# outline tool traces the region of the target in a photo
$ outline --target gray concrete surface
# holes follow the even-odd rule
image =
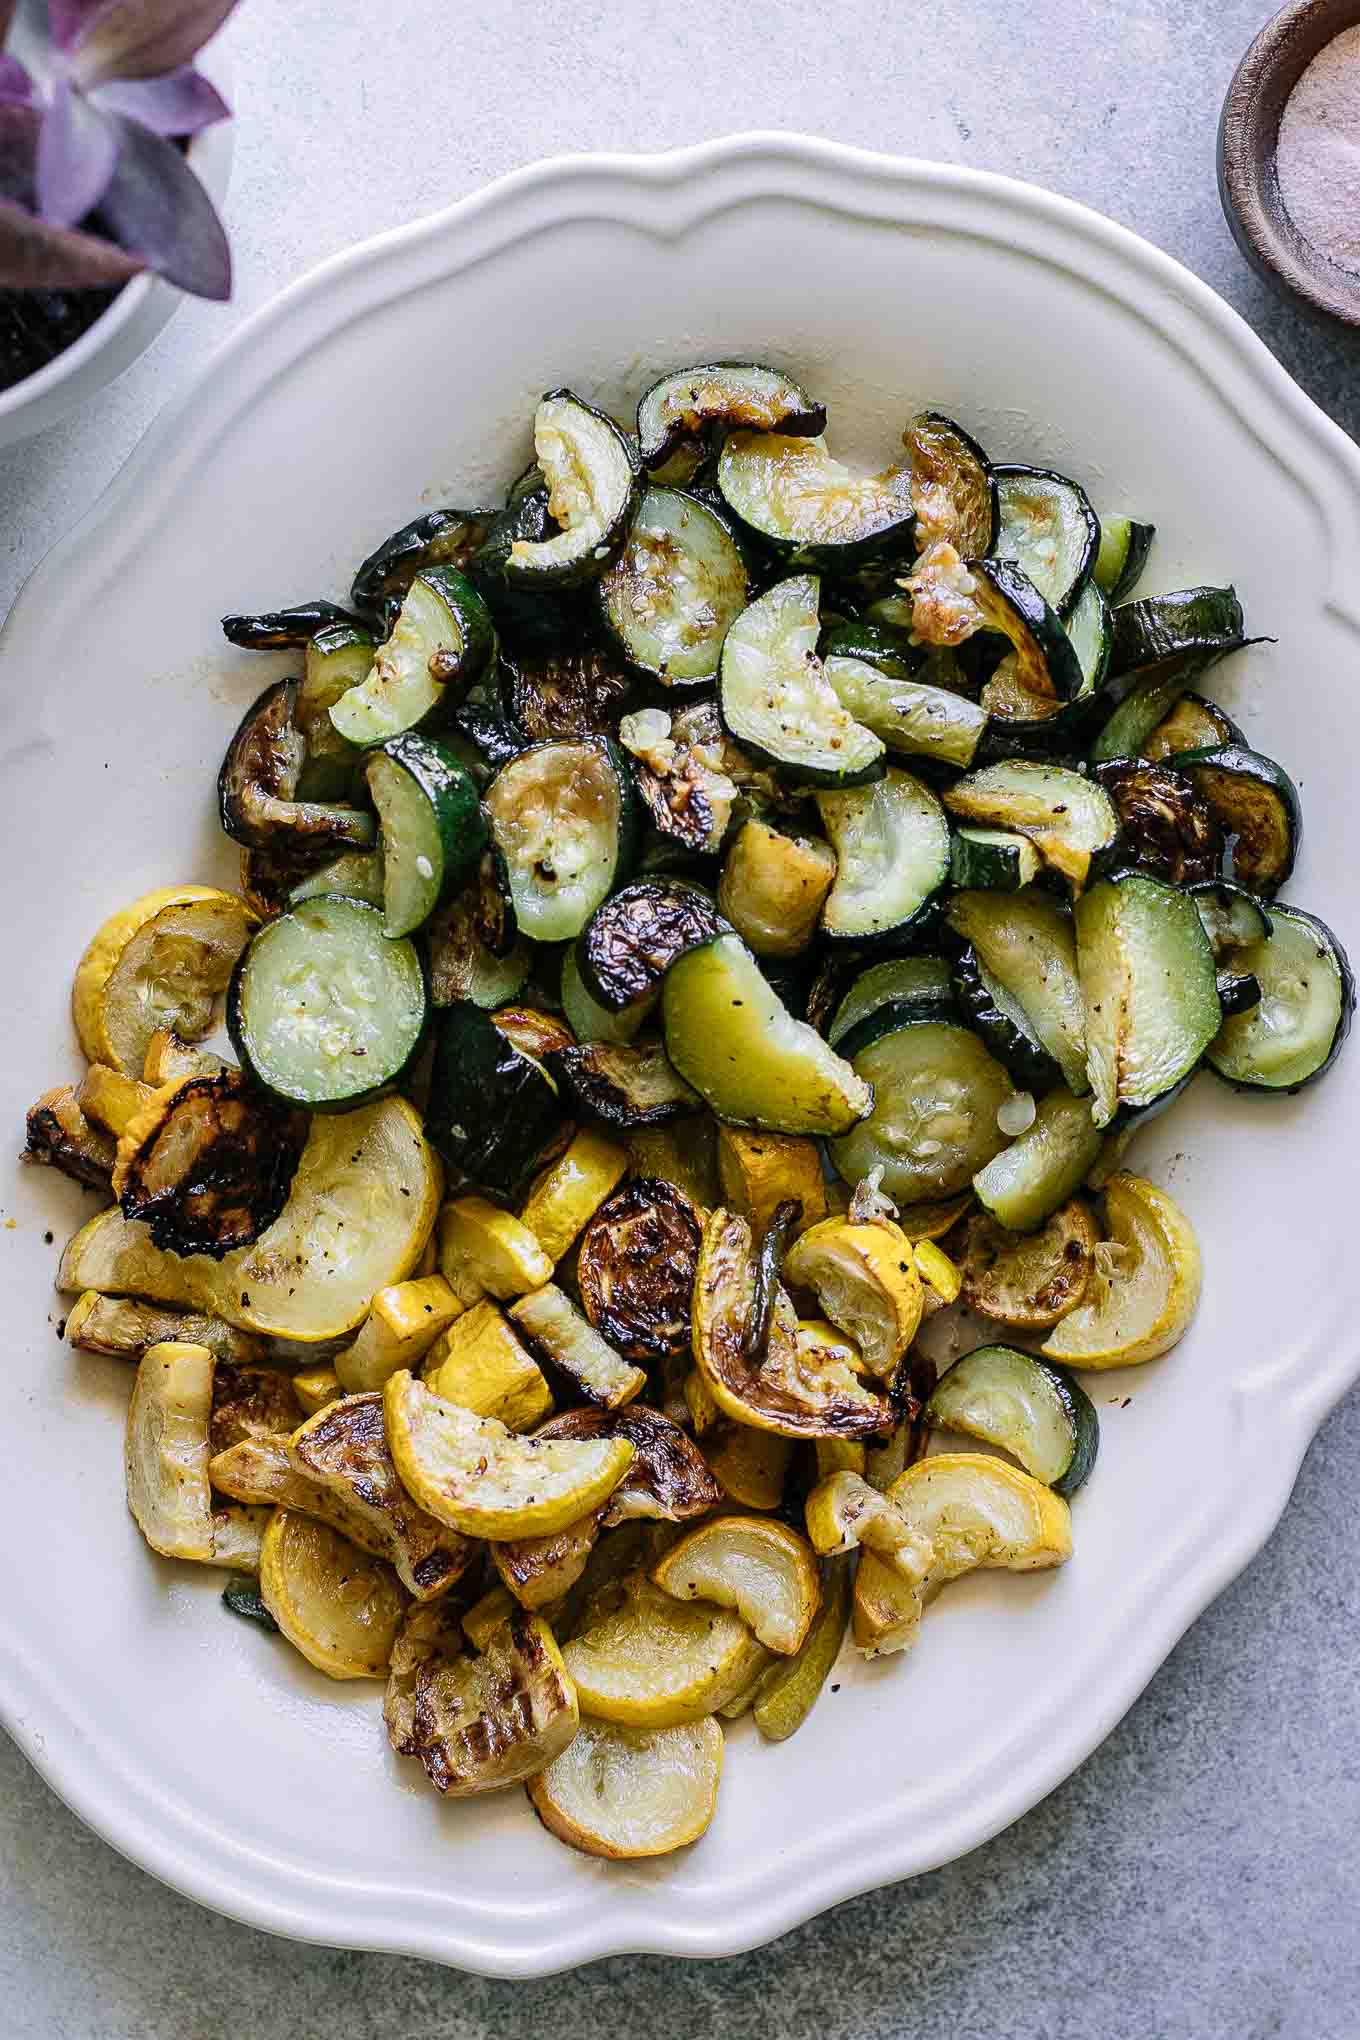
[[[738,2040],[749,2034],[857,2040],[1356,2040],[1360,2016],[1360,1398],[1350,1398],[1312,1447],[1284,1522],[1263,1555],[1192,1631],[1122,1725],[1076,1776],[1007,1834],[945,1871],[852,1903],[757,1955],[708,1967],[622,1959],[536,1986],[491,1984],[419,1963],[289,1946],[205,1913],[126,1865],[63,1809],[7,1743],[0,1742],[0,2036],[12,2040],[511,2040],[534,2032],[575,2040],[611,2030]],[[503,0],[455,9],[434,0],[247,0],[233,28],[240,126],[229,222],[238,258],[238,297],[228,311],[190,305],[125,379],[67,425],[0,458],[0,605],[113,474],[160,404],[232,322],[325,254],[430,209],[541,153],[600,147],[662,147],[748,126],[788,126],[864,144],[1008,171],[1089,201],[1172,251],[1238,305],[1296,378],[1352,433],[1360,431],[1358,343],[1305,325],[1245,270],[1221,222],[1212,169],[1217,110],[1236,59],[1267,13],[1259,0],[935,0],[933,5],[714,0]]]

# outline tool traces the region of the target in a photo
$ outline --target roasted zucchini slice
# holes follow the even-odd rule
[[[973,1188],[981,1204],[1001,1225],[1014,1232],[1033,1232],[1080,1187],[1098,1158],[1102,1144],[1090,1097],[1076,1097],[1060,1085],[1039,1102],[1031,1125],[973,1176]]]
[[[720,933],[726,924],[708,896],[697,887],[677,879],[651,878],[621,888],[595,910],[578,939],[576,953],[581,976],[590,995],[614,1013],[635,1006],[656,991],[667,969],[687,949]]]
[[[1242,745],[1230,744],[1207,750],[1193,750],[1176,754],[1171,764],[1190,781],[1231,843],[1231,872],[1234,879],[1255,894],[1272,898],[1294,870],[1302,827],[1302,812],[1297,791],[1287,773],[1273,760]],[[1194,871],[1193,878],[1210,878],[1212,871]]]
[[[439,903],[486,847],[487,835],[476,786],[468,771],[444,746],[413,732],[404,732],[370,755],[365,768],[366,781],[378,814],[382,853],[384,928],[389,939],[407,935],[427,921]]]
[[[823,1315],[852,1341],[870,1375],[889,1381],[919,1328],[925,1304],[910,1241],[897,1225],[884,1218],[860,1224],[848,1218],[830,1217],[801,1234],[784,1260],[784,1277],[794,1288],[815,1291]]]
[[[227,996],[227,1027],[240,1062],[264,1089],[283,1102],[317,1112],[346,1111],[394,1086],[412,1062],[424,1034],[428,1006],[420,958],[410,942],[388,938],[383,915],[363,902],[336,895],[313,899],[268,922],[254,937],[237,964]]]
[[[1129,596],[1142,574],[1155,536],[1155,526],[1133,520],[1121,514],[1100,517],[1100,542],[1093,573],[1094,580],[1111,603],[1118,603]]]
[[[717,484],[725,504],[743,526],[792,567],[810,566],[842,571],[867,561],[909,555],[913,548],[915,521],[910,472],[896,464],[873,476],[859,476],[832,455],[821,435],[801,436],[768,432],[736,431],[726,439],[717,465]]]
[[[961,1192],[1006,1143],[996,1113],[1012,1094],[1011,1078],[969,1028],[927,1019],[894,1025],[854,1053],[854,1072],[874,1093],[874,1110],[862,1123],[831,1144],[831,1160],[844,1181],[854,1185],[880,1169],[882,1190],[900,1206],[951,1197]],[[903,1221],[909,1232],[912,1219],[908,1210]]]
[[[950,967],[943,957],[925,955],[889,958],[855,975],[826,1025],[826,1036],[831,1045],[838,1048],[860,1034],[863,1023],[887,1007],[893,1008],[895,1025],[918,1019],[951,1020],[958,1017]]]
[[[110,1134],[87,1119],[78,1102],[73,1086],[55,1087],[40,1096],[26,1114],[24,1161],[54,1167],[81,1185],[109,1193],[116,1159],[116,1143]]]
[[[964,612],[973,629],[996,633],[1011,646],[997,677],[1007,684],[993,696],[993,710],[1001,720],[1017,717],[1024,721],[1043,714],[1045,702],[1057,706],[1075,699],[1083,692],[1086,680],[1078,650],[1058,614],[1023,571],[1005,558],[968,560],[964,575],[972,585],[960,591]],[[970,633],[963,631],[943,640],[955,643]]]
[[[532,959],[528,946],[518,938],[512,911],[507,917],[495,912],[489,916],[487,896],[481,883],[466,888],[437,912],[424,929],[431,1004],[439,1008],[465,1001],[490,1011],[521,994],[529,977]]]
[[[1216,660],[1246,643],[1242,607],[1232,587],[1203,586],[1123,603],[1113,610],[1112,670],[1127,694],[1131,686],[1186,673],[1186,684]]]
[[[1192,897],[1157,879],[1133,871],[1101,882],[1078,900],[1075,913],[1078,965],[1086,1013],[1088,1074],[1094,1095],[1093,1116],[1097,1126],[1108,1126],[1119,1106],[1145,1107],[1174,1089],[1194,1068],[1217,1032],[1221,1019],[1213,955]]]
[[[647,1405],[635,1402],[614,1410],[575,1408],[553,1418],[535,1433],[541,1439],[625,1438],[633,1447],[636,1456],[603,1510],[602,1522],[605,1529],[636,1519],[682,1522],[701,1515],[721,1502],[723,1494],[701,1453],[676,1423]]]
[[[753,1359],[750,1344],[756,1290],[757,1256],[750,1226],[739,1216],[719,1207],[706,1224],[694,1294],[693,1349],[696,1367],[718,1410],[735,1422],[793,1438],[862,1437],[892,1428],[896,1420],[891,1403],[863,1385],[841,1351],[799,1341],[797,1315],[782,1288],[775,1291],[767,1352],[759,1365]]]
[[[919,1586],[926,1576],[932,1554],[928,1541],[908,1526],[883,1493],[851,1470],[839,1470],[821,1479],[805,1500],[806,1530],[815,1550],[823,1556],[844,1556],[857,1549],[873,1553],[908,1585]]]
[[[481,1656],[427,1657],[416,1674],[411,1738],[415,1753],[434,1787],[448,1797],[470,1797],[526,1781],[557,1759],[576,1736],[580,1722],[576,1694],[551,1631],[544,1619],[518,1611],[492,1633]]]
[[[828,652],[824,662],[824,675],[846,713],[880,739],[891,752],[937,759],[946,765],[967,769],[973,762],[989,720],[988,711],[958,692],[916,680],[890,677],[867,660]]]
[[[368,631],[346,624],[336,624],[319,633],[307,644],[303,677],[298,686],[293,717],[305,747],[305,759],[295,792],[301,800],[346,800],[351,793],[356,761],[355,748],[337,731],[328,711],[352,688],[364,683],[372,668],[376,642]]]
[[[538,1240],[550,1263],[560,1261],[629,1169],[626,1149],[587,1127],[576,1133],[565,1150],[534,1182],[522,1208],[521,1219]]]
[[[759,817],[750,817],[737,832],[724,863],[717,894],[718,905],[736,931],[758,956],[783,959],[798,955],[811,944],[826,897],[836,877],[836,855],[824,841],[777,829]]]
[[[1212,750],[1246,743],[1240,729],[1221,707],[1195,692],[1185,692],[1155,725],[1139,747],[1141,755],[1153,762],[1165,762],[1191,750]],[[1132,704],[1135,696],[1129,695],[1127,703]]]
[[[634,1399],[646,1384],[645,1371],[623,1360],[559,1287],[550,1282],[524,1296],[511,1306],[509,1316],[532,1349],[569,1378],[589,1403],[612,1410]]]
[[[619,739],[638,761],[636,787],[656,832],[679,853],[718,854],[738,798],[738,787],[727,767],[736,766],[735,749],[725,737],[715,701],[705,699],[673,718],[654,708],[623,719]]]
[[[953,982],[958,1008],[1018,1084],[1030,1090],[1046,1090],[1061,1081],[1062,1072],[1043,1044],[1023,1005],[990,973],[971,944],[966,944],[954,961]]]
[[[706,1602],[736,1610],[764,1647],[787,1657],[802,1647],[820,1602],[820,1580],[814,1554],[804,1538],[786,1525],[764,1518],[727,1515],[696,1526],[666,1553],[652,1571],[653,1582],[678,1600]]]
[[[337,1379],[351,1394],[379,1389],[388,1376],[402,1367],[415,1368],[464,1308],[445,1278],[435,1274],[382,1288],[374,1295],[368,1315],[353,1344],[335,1355]]]
[[[409,1593],[419,1602],[441,1595],[462,1576],[474,1558],[476,1546],[420,1509],[402,1485],[386,1441],[382,1397],[377,1392],[346,1396],[320,1410],[294,1432],[287,1449],[292,1467],[340,1498],[348,1514],[363,1519],[371,1531],[362,1544],[386,1556]]]
[[[129,1509],[151,1548],[166,1556],[210,1562],[214,1557],[212,1507],[208,1475],[213,1356],[207,1347],[191,1343],[167,1342],[151,1346],[139,1363],[128,1412],[125,1439],[126,1492]]]
[[[652,384],[637,403],[637,435],[644,464],[653,471],[669,458],[685,440],[715,428],[727,431],[775,432],[789,437],[822,433],[826,423],[826,410],[789,377],[755,362],[721,361],[670,372]]]
[[[599,1040],[560,1050],[551,1055],[549,1067],[585,1109],[614,1127],[627,1130],[664,1124],[702,1109],[702,1097],[673,1067],[660,1040],[644,1040],[616,1045]]]
[[[73,1291],[95,1289],[106,1295],[136,1295],[161,1304],[202,1310],[244,1330],[309,1344],[341,1337],[361,1323],[375,1290],[405,1278],[417,1262],[433,1227],[442,1182],[437,1161],[424,1139],[419,1120],[407,1101],[389,1097],[351,1113],[315,1116],[284,1212],[253,1246],[214,1260],[204,1256],[183,1257],[156,1249],[144,1227],[126,1219],[116,1207],[92,1220],[69,1241],[58,1271],[58,1287]]]
[[[267,851],[289,848],[322,855],[348,847],[369,848],[376,838],[372,816],[352,805],[301,800],[296,797],[305,759],[306,745],[296,722],[297,683],[283,680],[266,689],[246,711],[228,747],[218,777],[219,814],[223,830],[230,837],[252,849]],[[337,708],[361,690],[354,689]]]
[[[514,1601],[529,1610],[548,1610],[574,1587],[583,1574],[598,1537],[600,1525],[599,1511],[592,1511],[553,1535],[497,1542],[490,1546],[490,1558],[497,1574]]]
[[[883,740],[855,722],[841,704],[816,654],[819,631],[819,583],[815,575],[799,574],[780,582],[752,602],[729,628],[722,650],[719,703],[723,724],[747,753],[795,783],[834,787],[853,786],[880,776],[884,768]]]
[[[518,1436],[501,1424],[448,1403],[403,1371],[390,1378],[383,1391],[388,1442],[403,1485],[422,1508],[467,1536],[506,1539],[553,1534],[606,1502],[632,1463],[635,1449],[623,1437],[538,1442]]]
[[[584,1309],[590,1321],[620,1354],[642,1362],[683,1354],[689,1350],[693,1288],[702,1236],[701,1220],[689,1198],[674,1184],[654,1178],[633,1178],[606,1199],[586,1226],[577,1262],[577,1280]]]
[[[541,646],[502,660],[501,677],[508,708],[527,743],[579,739],[612,734],[621,719],[634,683],[619,660],[600,647]]]
[[[622,550],[597,584],[601,616],[606,631],[633,668],[669,687],[714,680],[727,631],[746,605],[750,593],[743,554],[725,523],[706,503],[677,491],[653,486],[645,491]]]
[[[273,1513],[272,1508],[235,1504],[221,1504],[212,1510],[213,1563],[226,1569],[249,1575],[253,1587],[257,1580],[262,1555],[263,1537]]]
[[[1070,616],[1094,571],[1100,542],[1100,527],[1086,492],[1071,479],[1049,471],[1023,466],[999,466],[993,470],[999,502],[999,531],[996,542],[996,555],[1016,564],[1060,617]]]
[[[672,1064],[721,1118],[770,1131],[807,1134],[844,1132],[872,1108],[873,1091],[810,1027],[787,1013],[740,938],[729,933],[690,950],[671,966],[664,981],[662,1007],[667,1049]]]
[[[573,938],[627,872],[634,852],[636,828],[635,802],[626,766],[618,749],[605,739],[533,745],[503,767],[486,792],[486,807],[496,844],[505,860],[508,886],[521,932],[535,940],[549,942]]]
[[[1019,1330],[1048,1329],[1082,1300],[1091,1274],[1097,1231],[1088,1205],[1075,1198],[1059,1207],[1036,1233],[1016,1233],[999,1224],[989,1213],[978,1213],[968,1220],[958,1258],[962,1294],[968,1309]]]
[[[1220,872],[1224,851],[1224,835],[1213,811],[1188,778],[1170,766],[1126,759],[1097,764],[1093,776],[1110,796],[1119,817],[1121,858],[1174,885],[1188,885],[1210,880]]]
[[[310,871],[289,888],[285,904],[291,907],[325,895],[338,894],[379,907],[383,906],[383,863],[380,850],[345,852]]]
[[[1010,1452],[1028,1473],[1069,1499],[1091,1474],[1099,1447],[1099,1420],[1095,1407],[1079,1383],[1064,1371],[1010,1346],[989,1345],[972,1350],[947,1369],[927,1406],[925,1420],[935,1428],[948,1428]]]
[[[241,1365],[214,1355],[209,1447],[214,1456],[244,1438],[276,1438],[292,1433],[303,1415],[290,1376],[276,1368],[254,1365]]]
[[[334,1679],[385,1678],[406,1602],[394,1573],[383,1561],[360,1550],[333,1527],[281,1507],[275,1510],[261,1545],[260,1595],[280,1631],[312,1665]]]
[[[363,560],[352,580],[351,601],[356,609],[384,617],[404,599],[417,575],[429,569],[448,566],[463,571],[485,541],[496,513],[489,510],[472,510],[449,506],[426,512],[393,532]]]
[[[726,1499],[740,1508],[772,1512],[780,1507],[796,1448],[794,1439],[726,1419],[718,1419],[701,1431],[705,1458]],[[716,1409],[697,1371],[690,1376],[689,1391],[702,1396]]]
[[[913,418],[902,435],[911,475],[912,495],[917,517],[917,542],[923,547],[941,540],[951,543],[963,557],[981,557],[995,550],[999,512],[996,472],[975,440],[960,425],[940,412],[924,411]]]
[[[632,1043],[655,1012],[660,993],[659,983],[634,1004],[616,1012],[600,1004],[586,987],[579,968],[576,945],[568,944],[563,947],[559,994],[564,1018],[578,1044],[602,1043],[614,1046],[626,1046]]]
[[[871,944],[899,936],[916,922],[949,875],[950,853],[949,827],[936,795],[910,773],[894,768],[869,787],[817,794],[818,809],[837,858],[836,878],[822,906],[821,929],[827,939]]]
[[[242,649],[268,651],[283,649],[300,649],[308,645],[319,631],[341,626],[361,627],[361,619],[328,600],[314,600],[274,612],[234,613],[221,618],[221,627],[228,642]]]
[[[667,1855],[700,1839],[715,1812],[725,1743],[720,1725],[711,1717],[663,1728],[645,1729],[587,1717],[569,1747],[526,1785],[529,1799],[544,1826],[557,1838],[588,1855],[616,1861]]]
[[[638,1727],[659,1728],[695,1721],[711,1714],[743,1688],[763,1656],[762,1648],[739,1615],[710,1604],[679,1601],[638,1574],[626,1581],[623,1603],[592,1621],[564,1647],[563,1658],[583,1714]]]
[[[447,723],[454,707],[493,664],[497,648],[495,628],[478,592],[465,575],[449,565],[422,570],[411,582],[389,637],[378,647],[369,677],[343,694],[328,711],[338,734],[357,746],[380,743],[409,730]]]
[[[534,419],[535,455],[548,489],[548,511],[560,529],[544,539],[517,538],[512,541],[503,567],[510,586],[519,590],[568,587],[598,578],[623,547],[638,495],[640,468],[633,445],[612,419],[566,389],[549,391],[540,401]]]
[[[565,1113],[555,1081],[536,1058],[523,1054],[478,1005],[462,1000],[438,1013],[435,1030],[435,1050],[426,1120],[430,1140],[462,1177],[508,1199],[519,1196],[542,1164],[547,1150],[560,1139]]]
[[[447,1596],[431,1603],[413,1603],[406,1611],[391,1650],[383,1706],[384,1725],[394,1754],[412,1756],[416,1754],[414,1723],[416,1683],[421,1667],[430,1661],[449,1662],[459,1655],[463,1647],[463,1628],[458,1614]]]
[[[781,1742],[796,1732],[809,1714],[839,1656],[845,1635],[849,1610],[849,1574],[846,1560],[833,1560],[823,1571],[822,1602],[801,1648],[792,1658],[776,1662],[761,1676],[754,1695],[752,1712],[758,1731],[766,1742]]]
[[[1101,1369],[1139,1364],[1166,1353],[1186,1331],[1197,1307],[1201,1284],[1201,1260],[1195,1233],[1186,1215],[1163,1189],[1123,1171],[1110,1177],[1104,1192],[1106,1238],[1096,1246],[1092,1276],[1082,1303],[1059,1322],[1042,1346],[1044,1355],[1080,1369]]]
[[[105,921],[83,953],[72,987],[72,1015],[81,1046],[89,1062],[106,1064],[132,1077],[142,1078],[149,1043],[159,1030],[169,1030],[186,1042],[197,1041],[211,1029],[217,996],[224,991],[257,917],[242,898],[208,886],[186,885],[149,892]]]
[[[943,796],[945,806],[964,821],[1002,828],[1029,837],[1043,859],[1079,891],[1114,851],[1119,839],[1119,820],[1115,807],[1103,789],[1069,767],[1016,757],[988,766],[956,782]]]
[[[146,1223],[154,1246],[181,1255],[206,1254],[218,1259],[257,1240],[282,1213],[307,1139],[307,1116],[248,1083],[240,1071],[229,1071],[165,1086],[129,1124],[119,1142],[112,1186],[126,1217]]]
[[[957,937],[971,948],[1018,1026],[1022,1015],[1026,1028],[1061,1071],[1070,1090],[1087,1089],[1085,1013],[1077,967],[1076,945],[1072,922],[1059,903],[1039,892],[1027,892],[1018,898],[977,890],[954,892],[947,911],[948,922]]]
[[[1261,998],[1252,1009],[1225,1019],[1206,1054],[1208,1065],[1218,1075],[1241,1090],[1292,1092],[1321,1076],[1333,1063],[1348,1032],[1355,1003],[1354,980],[1344,948],[1325,923],[1297,908],[1284,906],[1272,902],[1269,932],[1233,952],[1234,968],[1249,972],[1259,983]]]
[[[129,1298],[106,1296],[87,1289],[65,1317],[65,1341],[79,1350],[138,1360],[150,1346],[165,1342],[188,1343],[207,1346],[217,1362],[228,1362],[240,1367],[257,1366],[264,1356],[264,1342],[217,1319],[198,1312],[168,1310]]]

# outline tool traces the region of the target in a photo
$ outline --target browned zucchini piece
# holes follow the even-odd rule
[[[643,1361],[686,1352],[690,1344],[692,1295],[702,1236],[700,1218],[689,1198],[673,1184],[654,1177],[629,1180],[600,1206],[586,1228],[578,1255],[577,1278],[583,1306],[590,1321],[621,1354]]]
[[[673,1421],[647,1404],[633,1403],[615,1410],[581,1409],[564,1412],[539,1428],[536,1437],[581,1439],[622,1436],[635,1446],[634,1460],[605,1507],[602,1520],[605,1529],[636,1517],[681,1522],[703,1514],[723,1500],[723,1493],[698,1448]]]
[[[414,1603],[407,1609],[391,1651],[383,1709],[384,1722],[392,1749],[399,1755],[417,1754],[414,1732],[415,1692],[418,1673],[427,1662],[446,1664],[458,1656],[463,1648],[463,1630],[458,1612],[446,1596],[431,1603]]]
[[[470,1796],[520,1782],[545,1768],[572,1740],[580,1723],[576,1695],[550,1630],[542,1619],[518,1610],[488,1638],[486,1651],[480,1657],[425,1658],[416,1674],[412,1726],[414,1751],[436,1789],[449,1796]]]
[[[167,1342],[205,1345],[219,1362],[230,1362],[241,1368],[260,1364],[264,1355],[264,1341],[211,1316],[193,1312],[182,1312],[129,1298],[104,1296],[93,1290],[86,1290],[66,1317],[66,1342],[79,1350],[138,1360],[151,1345]]]
[[[244,1438],[273,1438],[293,1432],[304,1416],[289,1376],[278,1369],[256,1365],[240,1365],[215,1357],[212,1382],[212,1405],[209,1432],[209,1448],[212,1455],[226,1450]]]
[[[52,1166],[84,1186],[109,1192],[117,1145],[111,1136],[86,1118],[77,1101],[74,1087],[66,1085],[47,1090],[31,1107],[26,1117],[26,1143],[23,1156],[25,1161]]]
[[[554,648],[529,650],[502,660],[502,675],[512,716],[530,742],[577,739],[614,733],[633,686],[629,674],[620,661],[601,648],[565,649]]]
[[[1023,1235],[1008,1231],[986,1213],[974,1214],[964,1232],[962,1248],[956,1258],[967,1308],[1017,1329],[1047,1329],[1081,1303],[1093,1266],[1098,1234],[1089,1206],[1075,1198],[1057,1209],[1038,1232]]]
[[[256,1241],[282,1211],[306,1141],[308,1118],[250,1085],[238,1069],[165,1087],[130,1124],[119,1142],[112,1187],[127,1218],[146,1222],[155,1246],[183,1255],[205,1253],[216,1259]]]
[[[655,990],[668,967],[686,950],[720,932],[725,923],[711,901],[699,888],[676,879],[643,879],[621,889],[598,908],[582,932],[576,949],[577,963],[588,992],[610,1011],[621,1012]]]
[[[1221,871],[1225,846],[1223,832],[1206,802],[1184,775],[1166,765],[1119,759],[1096,765],[1092,775],[1104,787],[1117,812],[1122,830],[1120,853],[1142,869],[1180,886],[1213,879]]]
[[[295,718],[297,683],[283,680],[267,689],[246,712],[231,741],[219,772],[218,787],[221,824],[227,835],[250,848],[266,851],[293,848],[330,852],[345,847],[371,847],[377,835],[373,815],[352,806],[299,801],[295,797],[307,750]]]
[[[575,1045],[575,1038],[571,1030],[561,1019],[526,1005],[501,1006],[490,1014],[492,1024],[524,1055],[541,1061],[551,1053]]]
[[[551,1074],[562,1081],[586,1109],[611,1125],[626,1129],[663,1123],[703,1109],[703,1100],[674,1070],[659,1039],[628,1044],[587,1043],[557,1051],[547,1059]]]

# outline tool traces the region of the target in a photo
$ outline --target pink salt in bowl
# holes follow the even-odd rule
[[[1279,164],[1282,119],[1303,74],[1348,30],[1360,27],[1360,0],[1293,0],[1254,39],[1237,69],[1224,104],[1218,139],[1219,189],[1227,221],[1242,252],[1268,282],[1320,314],[1360,327],[1360,216],[1346,219],[1336,152],[1318,146],[1316,135],[1287,134],[1286,186],[1295,193],[1295,211],[1326,240],[1325,221],[1339,235],[1348,228],[1357,268],[1346,266],[1305,235],[1286,205]],[[1360,178],[1360,39],[1338,52],[1331,77],[1310,79],[1304,89],[1311,99],[1354,95],[1356,174]]]

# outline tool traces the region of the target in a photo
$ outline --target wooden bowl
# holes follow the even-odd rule
[[[1341,268],[1302,236],[1285,211],[1277,178],[1276,145],[1282,111],[1295,85],[1312,60],[1341,32],[1360,23],[1360,0],[1293,0],[1254,39],[1237,69],[1223,106],[1218,139],[1219,190],[1227,221],[1243,254],[1267,280],[1317,311],[1353,326],[1360,326],[1360,278]]]

